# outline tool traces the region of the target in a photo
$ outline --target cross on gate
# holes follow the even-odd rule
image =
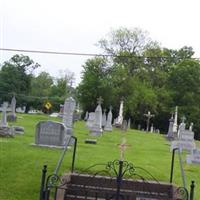
[[[127,144],[126,145],[126,140],[124,137],[121,144],[118,144],[118,146],[120,150],[120,160],[123,161],[124,160],[124,156],[126,148],[132,146]]]

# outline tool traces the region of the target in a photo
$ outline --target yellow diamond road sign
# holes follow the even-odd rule
[[[45,108],[49,110],[52,106],[50,102],[46,102],[45,107]]]

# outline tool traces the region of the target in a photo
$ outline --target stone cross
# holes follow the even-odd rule
[[[124,160],[124,156],[126,148],[132,146],[127,144],[126,143],[126,139],[124,138],[123,137],[122,142],[121,144],[118,144],[118,146],[120,150],[120,160],[123,161]]]
[[[143,115],[147,117],[147,124],[146,131],[149,131],[149,127],[150,119],[155,116],[149,112],[151,111],[148,111],[148,113]]]
[[[97,98],[97,102],[100,106],[103,102],[103,98],[100,96],[101,97]]]

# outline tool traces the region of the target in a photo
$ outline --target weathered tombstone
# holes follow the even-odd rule
[[[15,110],[16,110],[16,99],[14,95],[11,101],[11,111],[10,115],[9,113],[7,117],[8,121],[16,121],[17,118]]]
[[[123,102],[124,104],[123,100],[121,100],[120,105],[119,114],[116,120],[115,125],[117,127],[121,127],[123,122]]]
[[[89,116],[88,110],[85,114],[84,120],[87,121]]]
[[[147,117],[147,121],[146,130],[148,133],[149,129],[150,119],[155,116],[149,112],[151,111],[148,111],[148,113],[143,115],[146,117]]]
[[[178,148],[179,146],[180,150],[184,150],[191,151],[196,148],[196,145],[194,141],[194,132],[187,130],[183,130],[185,131],[182,131],[180,136],[178,140],[172,142],[171,145],[171,150],[175,148]]]
[[[186,156],[186,162],[189,164],[200,164],[200,149],[196,148],[198,149],[193,149],[192,153],[191,154]]]
[[[73,117],[74,111],[76,107],[76,103],[74,99],[71,97],[70,97],[66,99],[64,105],[63,119],[63,123],[66,127],[71,128],[73,127]]]
[[[177,137],[177,133],[178,123],[177,125],[178,121],[177,123],[178,117],[178,106],[176,106],[175,109],[174,121],[173,126],[173,133],[174,137]]]
[[[112,108],[110,105],[110,109],[107,116],[106,124],[104,130],[107,131],[112,131]]]
[[[169,120],[169,124],[167,136],[170,140],[171,139],[173,138],[173,126],[174,122],[173,115]]]
[[[88,116],[87,123],[86,121],[86,125],[90,130],[93,125],[95,120],[95,112],[90,112]]]
[[[41,146],[52,146],[63,147],[69,139],[70,137],[71,136],[67,134],[68,130],[66,126],[62,123],[50,121],[40,121],[36,126],[35,140],[35,144]]]
[[[190,131],[194,130],[193,129],[193,123],[191,121],[189,128]]]
[[[7,127],[8,126],[7,121],[7,112],[8,102],[3,102],[2,109],[2,117],[0,127]]]
[[[12,127],[8,127],[7,120],[7,112],[8,102],[4,102],[2,106],[2,117],[0,125],[0,136],[10,136],[8,137],[12,136],[10,137],[14,136],[15,132],[14,128]]]
[[[127,127],[128,125],[128,129],[130,129],[131,125],[131,119],[129,117],[128,123]]]
[[[184,122],[186,118],[183,116],[182,119],[182,121],[180,125],[179,124],[178,134],[178,138],[180,138],[183,131],[184,133],[185,130],[185,126],[186,126],[185,122]]]
[[[106,124],[106,110],[105,108],[102,116],[102,127],[104,128]]]
[[[90,134],[94,136],[100,136],[102,133],[103,132],[102,127],[102,111],[101,104],[103,100],[101,97],[99,98],[98,99],[98,105],[96,109],[95,110],[95,119],[93,125],[90,130]]]
[[[154,131],[153,123],[152,123],[150,128],[150,132],[153,133]]]
[[[138,130],[141,130],[141,124],[138,124]]]

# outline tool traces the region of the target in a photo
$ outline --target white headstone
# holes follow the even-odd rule
[[[177,123],[178,117],[178,106],[176,106],[175,109],[174,121],[173,126],[173,132],[175,136],[177,133],[178,121]]]
[[[119,114],[116,120],[115,124],[118,128],[119,127],[122,125],[123,121],[123,102],[124,104],[123,100],[121,100],[120,105]]]

